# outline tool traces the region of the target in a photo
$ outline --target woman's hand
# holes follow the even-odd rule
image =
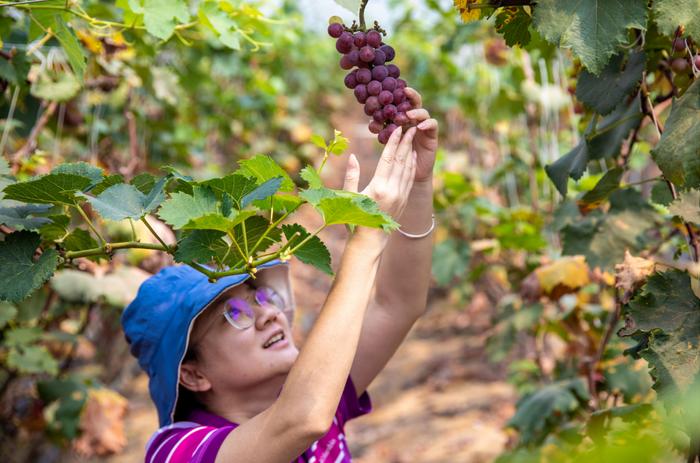
[[[400,126],[391,135],[383,151],[372,179],[361,193],[366,195],[375,200],[381,210],[397,219],[401,216],[407,204],[409,194],[416,176],[417,154],[413,147],[414,138],[418,132],[418,128],[410,128],[404,135]],[[357,193],[360,174],[360,167],[357,158],[351,154],[348,161],[343,190]],[[375,230],[384,237],[384,243],[389,235],[379,229],[366,229]],[[366,227],[358,227],[359,230]]]
[[[436,156],[436,152],[438,144],[438,121],[432,118],[426,109],[422,108],[422,97],[414,88],[406,87],[405,94],[415,109],[411,110],[406,113],[410,120],[418,124],[417,127],[418,131],[415,137],[413,145],[414,149],[417,153],[417,163],[415,177],[415,182],[423,182],[431,179]]]

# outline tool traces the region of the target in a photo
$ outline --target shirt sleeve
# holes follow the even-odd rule
[[[339,418],[341,428],[348,421],[354,418],[367,414],[372,410],[371,400],[367,391],[365,391],[358,397],[352,378],[348,377],[339,405],[337,415]]]
[[[145,463],[211,463],[215,461],[215,457],[224,439],[234,427],[226,427],[220,428],[209,426],[192,426],[167,429],[161,429],[147,446]]]

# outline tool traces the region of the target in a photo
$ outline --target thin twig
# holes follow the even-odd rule
[[[59,104],[53,100],[39,118],[32,129],[26,142],[20,149],[10,156],[10,161],[13,165],[17,165],[21,158],[25,157],[32,153],[36,149],[37,143],[37,139],[40,133],[44,128],[54,113],[58,105]]]

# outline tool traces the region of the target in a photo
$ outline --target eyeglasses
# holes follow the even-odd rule
[[[256,320],[255,312],[252,305],[253,303],[259,307],[263,307],[267,305],[271,305],[275,307],[289,318],[291,317],[291,310],[289,310],[283,298],[272,288],[265,286],[253,288],[253,301],[250,300],[250,296],[246,298],[240,297],[232,297],[224,301],[224,309],[223,314],[228,322],[237,329],[243,330],[253,326]]]

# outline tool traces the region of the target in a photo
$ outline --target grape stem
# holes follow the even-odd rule
[[[370,0],[362,0],[360,5],[359,14],[360,26],[360,30],[365,31],[366,27],[366,25],[364,15],[365,9],[369,1]]]

